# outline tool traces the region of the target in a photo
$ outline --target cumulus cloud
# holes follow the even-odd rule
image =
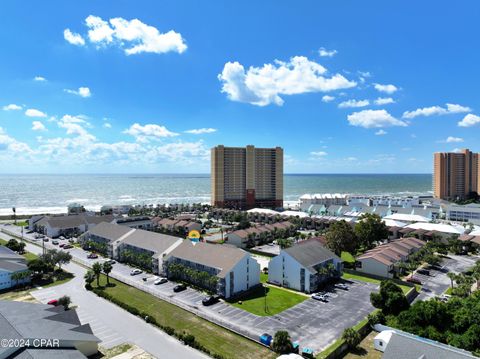
[[[45,82],[46,80],[46,78],[41,76],[35,76],[34,79],[34,81],[41,82]]]
[[[374,87],[377,91],[382,92],[389,94],[391,94],[397,91],[398,89],[395,85],[391,84],[382,84],[376,83],[375,82]]]
[[[394,117],[385,110],[364,110],[359,112],[355,112],[347,116],[347,118],[350,125],[355,126],[367,128],[376,128],[398,126],[407,126],[406,122],[399,120]]]
[[[458,122],[458,126],[463,127],[470,127],[476,125],[480,123],[480,116],[479,116],[472,114],[467,114],[462,120]]]
[[[11,154],[17,156],[28,156],[33,152],[31,148],[25,143],[18,141],[12,137],[8,135],[6,131],[0,126],[0,155],[3,152],[8,152],[7,157],[7,158],[11,159],[8,154]]]
[[[251,67],[246,70],[243,65],[237,62],[229,62],[225,64],[222,73],[217,76],[222,83],[222,92],[227,94],[228,98],[233,101],[244,102],[260,106],[265,106],[271,104],[282,105],[284,101],[281,96],[315,92],[325,92],[354,87],[356,82],[348,80],[340,74],[327,75],[327,70],[321,65],[302,56],[294,56],[287,62],[276,60],[272,63],[265,64],[261,67]]]
[[[324,95],[322,98],[322,101],[326,103],[330,102],[336,99],[334,98],[336,97],[328,95]]]
[[[450,114],[470,112],[472,110],[468,107],[462,106],[457,104],[453,104],[447,103],[446,107],[434,106],[429,107],[419,108],[413,111],[407,111],[403,113],[403,118],[411,119],[420,116],[424,116],[426,117],[434,115],[445,115]]]
[[[321,47],[318,52],[320,57],[332,57],[337,54],[337,50],[327,50],[326,48],[322,47]]]
[[[42,122],[38,121],[33,121],[32,124],[32,130],[35,131],[46,131],[46,128]]]
[[[20,110],[22,109],[22,106],[14,104],[8,104],[10,105],[6,105],[1,108],[5,111],[9,111]]]
[[[144,53],[155,53],[160,54],[170,52],[182,53],[188,48],[181,34],[171,30],[165,33],[161,33],[157,28],[146,24],[137,19],[127,20],[120,17],[104,20],[99,16],[89,15],[85,20],[88,31],[86,36],[90,42],[100,47],[111,45],[115,45],[123,49],[126,55],[130,55]],[[72,33],[67,28],[64,33],[66,40],[76,45],[83,45],[84,41],[81,35]],[[67,30],[69,35],[67,40]],[[75,42],[72,42],[73,38]]]
[[[217,131],[217,129],[211,128],[198,128],[200,129],[196,129],[186,130],[185,133],[193,134],[197,135],[200,134],[204,134],[213,133]]]
[[[134,137],[137,141],[142,142],[147,142],[151,139],[160,139],[170,137],[178,136],[178,133],[173,132],[169,130],[164,126],[153,124],[140,125],[139,123],[135,123],[127,129],[122,132],[128,134]]]
[[[464,139],[459,137],[448,136],[446,140],[440,142],[453,143],[457,143],[464,142]]]
[[[382,129],[381,129],[377,131],[376,130],[375,135],[380,136],[388,134],[386,133],[388,132]]]
[[[79,46],[83,46],[85,45],[85,41],[81,35],[80,34],[71,32],[71,30],[67,28],[67,29],[64,30],[64,39],[68,42],[73,45]]]
[[[365,107],[369,105],[369,100],[359,100],[352,99],[341,102],[338,106],[340,108],[354,108]]]
[[[112,128],[112,126],[109,122],[105,122],[102,126],[105,128],[109,128],[108,129]]]
[[[48,116],[43,112],[39,110],[35,109],[28,109],[25,111],[25,115],[29,117],[38,117],[43,118]]]
[[[81,97],[86,98],[91,97],[91,92],[89,88],[87,87],[79,87],[78,90],[66,89],[63,90],[66,92],[72,94],[77,95]]]
[[[395,101],[394,99],[390,97],[384,98],[379,97],[373,102],[377,105],[383,105],[395,103]]]

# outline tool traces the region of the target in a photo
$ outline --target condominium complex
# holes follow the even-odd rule
[[[480,175],[479,154],[470,152],[468,149],[464,149],[459,152],[439,153],[434,153],[434,176],[433,180],[434,194],[436,198],[448,200],[465,199],[471,192],[480,192],[480,183],[479,179]]]
[[[258,207],[278,208],[283,206],[283,149],[279,147],[273,148],[256,148],[251,145],[244,147],[226,147],[219,145],[211,149],[211,171],[212,205],[217,207],[247,209]]]

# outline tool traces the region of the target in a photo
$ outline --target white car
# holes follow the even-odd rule
[[[142,270],[138,269],[133,269],[130,273],[131,277],[132,276],[138,275],[142,273]]]
[[[167,278],[160,278],[154,281],[155,286],[156,285],[160,285],[168,282]]]

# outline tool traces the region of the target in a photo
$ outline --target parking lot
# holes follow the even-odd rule
[[[416,273],[414,278],[418,278],[422,283],[422,290],[415,300],[426,300],[440,295],[446,291],[451,286],[451,282],[447,275],[448,272],[460,273],[465,271],[474,265],[476,261],[480,259],[478,256],[456,255],[449,255],[449,258],[444,258],[441,264],[441,270],[430,269],[430,275]]]

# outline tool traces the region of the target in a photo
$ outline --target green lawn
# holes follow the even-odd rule
[[[452,295],[452,287],[450,286],[444,293],[444,294],[451,295]]]
[[[113,296],[117,299],[146,313],[155,319],[159,324],[174,328],[176,332],[180,333],[184,331],[195,336],[196,341],[197,341],[213,353],[219,354],[226,358],[238,359],[243,358],[248,358],[252,359],[261,358],[276,358],[275,354],[263,346],[205,320],[174,305],[161,300],[151,295],[110,278],[110,283],[115,286],[103,287],[103,290]],[[102,275],[100,283],[102,288],[106,283],[106,277]]]
[[[242,303],[241,305],[238,301],[231,303],[235,307],[243,309],[251,313],[261,316],[269,316],[277,314],[306,300],[309,297],[297,293],[272,286],[267,286],[267,297],[265,302],[265,295],[264,297],[265,290],[262,286],[249,293],[244,297],[239,298]]]
[[[260,274],[260,282],[262,283],[266,283],[268,279],[268,274],[266,274],[262,272]]]
[[[34,260],[35,259],[39,257],[35,254],[28,252],[24,253],[23,255],[27,260],[28,261]]]
[[[345,251],[341,253],[341,257],[342,261],[349,263],[355,263],[355,259],[351,253]]]
[[[367,282],[376,284],[380,285],[381,281],[381,280],[357,274],[353,274],[344,272],[342,276],[342,278],[347,280],[352,279]],[[411,289],[411,287],[404,285],[399,285],[399,286],[405,294],[406,293]],[[417,291],[421,289],[419,287],[417,287]]]

